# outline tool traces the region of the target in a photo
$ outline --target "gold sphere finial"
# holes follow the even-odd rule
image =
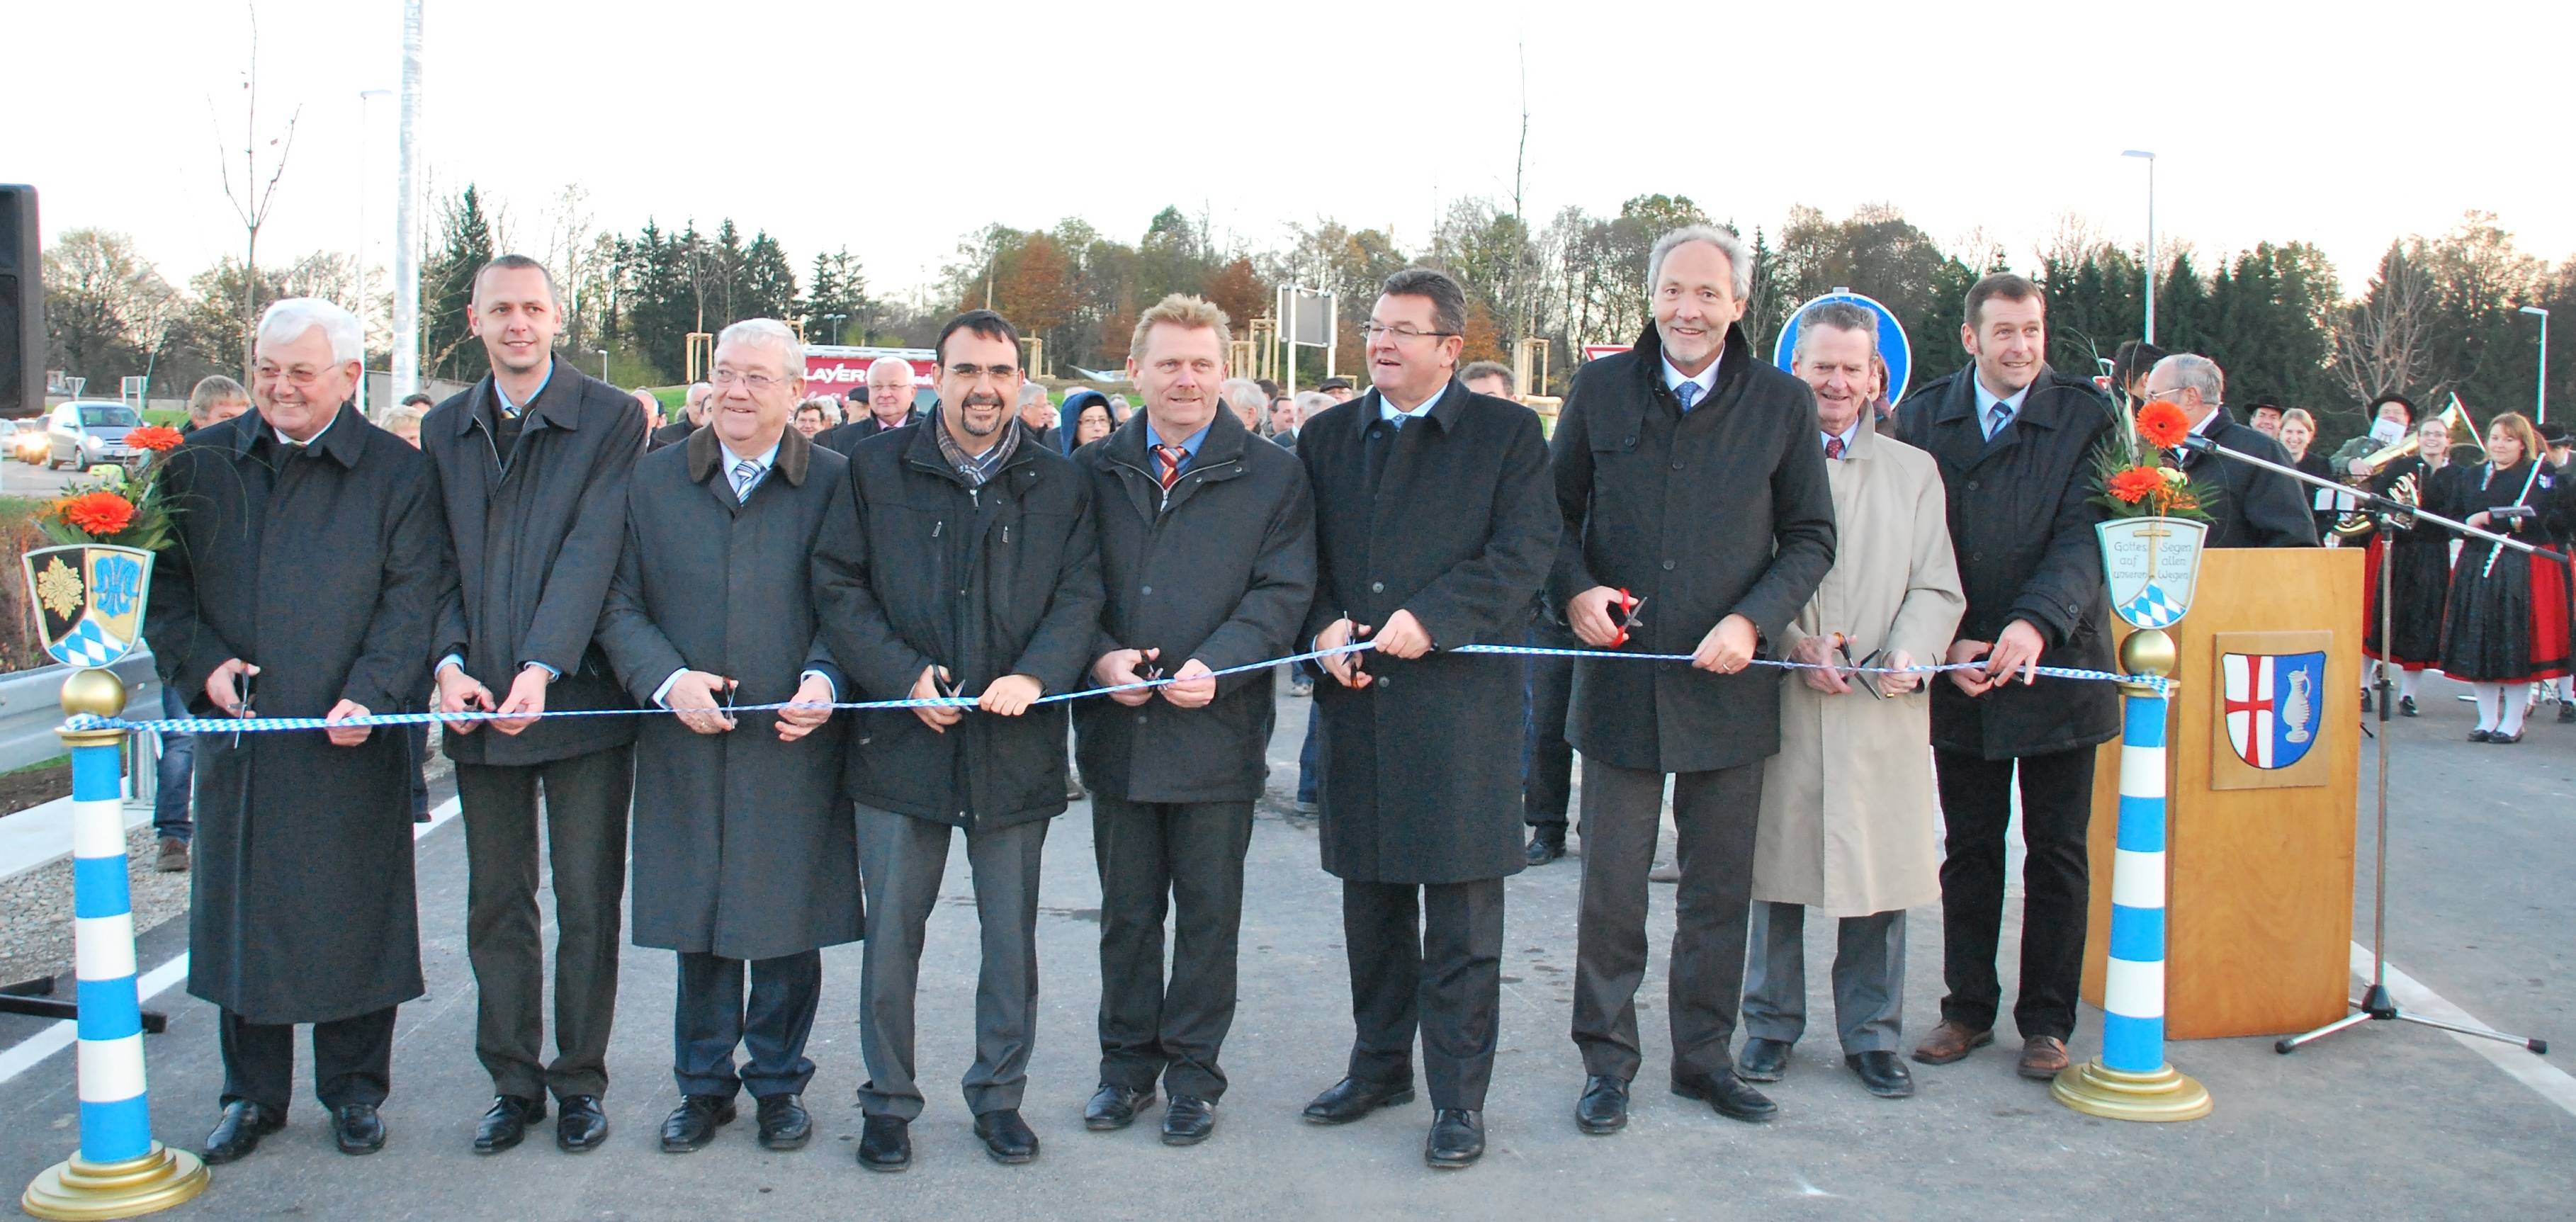
[[[103,718],[115,718],[123,713],[127,700],[126,686],[113,671],[102,668],[87,668],[76,672],[65,680],[60,695],[60,704],[67,716],[87,714]]]
[[[2178,666],[2178,651],[2171,637],[2161,629],[2141,629],[2130,634],[2123,642],[2119,651],[2119,659],[2125,672],[2132,675],[2170,676]]]

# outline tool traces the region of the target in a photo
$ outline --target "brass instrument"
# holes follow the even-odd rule
[[[2456,394],[2437,418],[2445,425],[2451,443],[2449,462],[2465,461],[2484,452],[2478,432]],[[2412,429],[2407,437],[2367,455],[2361,461],[2370,468],[2367,474],[2338,473],[2349,486],[2366,491],[2373,480],[2391,464],[2417,454],[2421,445]],[[2337,537],[2357,540],[2372,533],[2376,524],[2370,513],[2357,509],[2346,511],[2330,529]],[[2411,473],[2399,479],[2387,493],[2389,498],[2411,506],[2419,505],[2422,491]],[[2401,515],[2395,524],[2402,529],[2412,528],[2411,515]]]

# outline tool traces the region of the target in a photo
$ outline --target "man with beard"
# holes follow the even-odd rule
[[[918,422],[919,416],[911,410],[915,398],[914,371],[909,361],[889,355],[872,362],[867,371],[864,386],[866,412],[845,423],[825,430],[814,438],[817,444],[847,456],[861,439]]]
[[[1301,435],[1299,452],[1318,504],[1318,593],[1304,633],[1320,651],[1371,639],[1374,650],[1323,659],[1333,683],[1319,684],[1322,866],[1342,881],[1343,939],[1349,961],[1355,1038],[1345,1076],[1306,1106],[1309,1123],[1344,1124],[1413,1098],[1413,1046],[1418,1032],[1434,1115],[1423,1154],[1433,1168],[1461,1169],[1480,1159],[1498,1023],[1505,878],[1524,867],[1519,811],[1519,668],[1449,651],[1476,643],[1518,643],[1555,547],[1559,520],[1547,497],[1545,442],[1536,416],[1523,406],[1468,391],[1454,381],[1467,310],[1460,286],[1442,272],[1414,267],[1388,277],[1363,329],[1373,390],[1316,416]]]
[[[1075,690],[1096,655],[1102,597],[1091,487],[1063,453],[1042,446],[1012,419],[1021,376],[1019,334],[1000,314],[976,309],[948,321],[937,338],[941,402],[921,426],[873,436],[855,447],[850,465],[858,526],[826,536],[813,560],[819,610],[832,652],[869,700],[971,696],[976,704],[862,711],[842,787],[856,802],[862,872],[873,923],[862,957],[861,1041],[870,1079],[859,1090],[865,1118],[857,1158],[869,1170],[900,1171],[912,1161],[908,1127],[925,1106],[915,1071],[915,999],[923,940],[957,828],[963,832],[981,933],[974,1063],[962,1082],[976,1133],[994,1161],[1016,1165],[1036,1159],[1040,1143],[1020,1114],[1036,1018],[1035,930],[1042,849],[1050,820],[1066,808],[1066,714],[1062,703],[1036,703],[1043,693]]]
[[[615,388],[588,376],[551,349],[563,316],[551,277],[541,262],[505,254],[478,271],[466,315],[490,358],[491,374],[433,410],[421,425],[422,445],[438,477],[459,584],[439,609],[433,655],[440,712],[497,711],[507,716],[490,724],[450,722],[441,741],[455,768],[468,852],[467,953],[477,984],[477,1053],[496,1090],[473,1140],[478,1154],[518,1146],[529,1123],[544,1118],[548,1092],[558,1100],[557,1145],[573,1153],[596,1149],[609,1132],[601,1101],[617,985],[635,718],[619,716],[536,719],[546,711],[629,708],[593,635],[624,539],[627,480],[644,446],[645,422]],[[541,860],[550,867],[557,936],[553,999],[557,1057],[544,1062],[545,973],[538,894]],[[541,790],[546,849],[538,847]]]
[[[421,453],[367,422],[348,401],[361,375],[359,322],[342,307],[312,298],[289,298],[268,308],[255,332],[254,411],[198,430],[169,459],[162,478],[176,528],[158,553],[148,612],[158,671],[199,716],[321,716],[333,721],[418,708],[425,700],[432,617],[451,580],[431,466]],[[360,1156],[382,1148],[397,1004],[422,996],[406,750],[400,735],[360,725],[311,731],[200,735],[196,884],[189,916],[189,992],[219,1007],[223,1116],[202,1151],[209,1164],[241,1159],[286,1122],[297,1023],[311,1023],[315,1082],[341,1152]]]

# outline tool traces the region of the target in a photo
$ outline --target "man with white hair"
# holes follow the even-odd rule
[[[1245,429],[1257,433],[1269,397],[1254,380],[1246,378],[1230,378],[1222,384],[1221,395],[1227,407],[1231,409]]]
[[[685,392],[683,417],[653,430],[648,439],[647,449],[652,450],[684,440],[708,421],[714,389],[710,382],[693,382]],[[649,399],[649,392],[638,390],[637,396],[640,403]],[[647,405],[658,413],[658,400],[653,400]]]
[[[423,707],[433,614],[452,579],[433,475],[422,453],[368,423],[349,401],[360,375],[361,329],[349,311],[324,300],[291,297],[270,306],[255,332],[252,412],[199,429],[171,455],[162,478],[176,527],[159,552],[148,604],[156,667],[197,716],[317,716],[333,721]],[[369,1154],[382,1147],[396,1006],[422,995],[410,811],[410,762],[402,736],[365,725],[310,732],[200,735],[196,888],[190,914],[190,993],[219,1007],[223,1115],[203,1147],[210,1164],[240,1159],[284,1124],[292,1091],[294,1026],[311,1022],[315,1085],[342,1153]]]
[[[1045,386],[1033,382],[1024,382],[1018,393],[1017,412],[1020,423],[1037,443],[1060,452],[1064,451],[1057,432],[1057,412]]]
[[[2182,447],[2175,460],[2194,480],[2214,488],[2218,495],[2204,506],[2212,518],[2205,546],[2215,548],[2318,546],[2315,522],[2300,484],[2288,476],[2245,463]],[[2183,408],[2192,421],[2191,432],[2227,449],[2288,466],[2293,462],[2277,440],[2258,429],[2238,422],[2224,406],[2224,374],[2216,362],[2195,353],[2175,353],[2155,363],[2145,380],[2146,401],[2167,400]]]
[[[864,394],[867,411],[840,425],[825,430],[813,439],[820,445],[847,457],[860,440],[917,422],[918,417],[912,409],[915,398],[915,373],[910,362],[898,356],[885,356],[871,363],[866,373]]]

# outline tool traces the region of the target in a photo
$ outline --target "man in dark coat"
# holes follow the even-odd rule
[[[568,1152],[593,1150],[607,1137],[605,1059],[615,1003],[636,719],[620,716],[528,720],[517,715],[630,707],[593,636],[624,539],[627,481],[644,445],[645,423],[626,395],[557,358],[550,347],[562,317],[551,278],[541,262],[506,254],[478,271],[468,312],[494,372],[438,407],[421,423],[422,445],[440,484],[458,584],[437,615],[432,650],[441,712],[481,710],[515,715],[490,725],[452,723],[442,740],[454,762],[468,852],[467,951],[477,984],[477,1052],[497,1095],[479,1123],[473,1148],[491,1154],[519,1145],[527,1123],[544,1118],[549,1090],[560,1102],[557,1143]],[[554,1004],[557,1058],[544,1063],[545,972],[539,907],[539,794],[541,786],[557,928]]]
[[[1953,1063],[1989,1042],[2001,995],[1995,966],[2004,896],[2005,838],[2017,776],[2027,857],[2016,1024],[2025,1041],[2019,1071],[2046,1080],[2068,1064],[2063,1042],[2071,1034],[2088,918],[2088,833],[2096,746],[2117,733],[2116,691],[2109,683],[2037,679],[2032,665],[2111,671],[2114,664],[2092,486],[2093,456],[2114,417],[2088,381],[2060,376],[2046,365],[2045,299],[2032,281],[2001,272],[1981,279],[1969,292],[1960,336],[1973,364],[1912,393],[1898,408],[1896,436],[1937,459],[1967,607],[1946,661],[1986,661],[1984,669],[1951,672],[1934,685],[1931,730],[1948,854],[1941,867],[1946,984],[1941,1021],[1913,1054],[1923,1064]]]
[[[1524,656],[1522,779],[1524,821],[1530,831],[1524,857],[1531,867],[1548,864],[1565,856],[1574,751],[1566,736],[1575,658],[1558,655]],[[1563,608],[1544,591],[1534,603],[1526,644],[1539,648],[1569,650],[1583,647],[1564,620]],[[1459,382],[1472,392],[1519,402],[1512,369],[1494,361],[1477,361],[1460,370]]]
[[[2317,546],[2319,541],[2304,485],[2285,475],[2226,457],[2183,448],[2175,460],[2198,483],[2215,490],[2215,499],[2203,507],[2213,518],[2203,546],[2214,548]],[[2290,466],[2289,454],[2272,435],[2236,422],[2223,404],[2224,374],[2214,362],[2195,353],[2167,355],[2152,368],[2144,386],[2145,402],[2161,400],[2176,403],[2191,417],[2193,432],[2224,448]]]
[[[869,366],[859,402],[868,408],[852,419],[815,435],[815,443],[848,457],[860,440],[918,422],[920,418],[912,409],[915,393],[912,363],[898,356],[880,357]]]
[[[1304,472],[1292,454],[1243,429],[1219,401],[1229,339],[1224,312],[1200,299],[1175,294],[1140,316],[1127,365],[1145,410],[1074,459],[1092,483],[1107,602],[1090,677],[1102,687],[1137,683],[1142,672],[1172,675],[1173,685],[1083,701],[1075,709],[1082,771],[1092,790],[1093,837],[1101,886],[1101,1084],[1084,1112],[1092,1130],[1124,1129],[1162,1081],[1170,1096],[1161,1134],[1167,1144],[1194,1144],[1209,1135],[1227,1081],[1217,1057],[1233,1016],[1244,866],[1275,713],[1270,669],[1212,679],[1209,673],[1288,654],[1314,595],[1313,510]],[[1172,972],[1165,982],[1163,928],[1167,902],[1174,914]]]
[[[963,830],[981,932],[975,1061],[962,1082],[977,1134],[995,1160],[1012,1165],[1035,1159],[1039,1142],[1020,1115],[1036,1012],[1035,928],[1041,855],[1049,821],[1065,809],[1067,720],[1062,702],[1036,703],[1041,694],[1076,690],[1094,657],[1102,599],[1091,486],[1065,455],[1039,445],[1012,417],[1020,377],[1018,332],[1000,315],[981,309],[953,317],[938,336],[942,403],[920,427],[885,432],[856,446],[850,465],[858,528],[826,536],[814,558],[820,612],[833,653],[869,700],[973,695],[976,705],[863,711],[843,783],[856,802],[861,860],[874,926],[862,959],[861,1039],[870,1079],[859,1091],[865,1118],[857,1158],[870,1169],[894,1172],[910,1165],[909,1124],[924,1108],[915,1073],[915,997],[926,921],[937,902],[954,829]]]
[[[690,384],[685,393],[683,414],[680,418],[652,430],[648,436],[647,450],[655,450],[686,440],[690,434],[707,423],[710,403],[713,395],[713,387],[704,381]]]
[[[1343,881],[1343,934],[1350,967],[1356,1037],[1345,1077],[1306,1107],[1309,1122],[1339,1125],[1412,1098],[1412,1045],[1419,1030],[1434,1116],[1424,1155],[1433,1167],[1468,1167],[1483,1153],[1482,1112],[1496,1048],[1505,878],[1524,867],[1519,798],[1520,670],[1507,659],[1434,652],[1521,641],[1556,545],[1559,521],[1548,495],[1545,444],[1536,416],[1520,405],[1472,393],[1453,381],[1465,318],[1464,294],[1447,275],[1417,267],[1389,277],[1363,329],[1373,391],[1320,413],[1301,432],[1299,453],[1318,503],[1318,594],[1304,632],[1319,649],[1372,638],[1374,651],[1325,659],[1332,682],[1318,684],[1322,867]]]
[[[1583,869],[1573,1030],[1588,1075],[1575,1115],[1584,1132],[1611,1133],[1627,1123],[1628,1085],[1642,1062],[1634,999],[1647,961],[1648,888],[1668,773],[1681,867],[1670,971],[1671,1088],[1738,1120],[1769,1121],[1777,1106],[1737,1075],[1729,1050],[1744,975],[1762,761],[1779,750],[1779,674],[1748,668],[1811,599],[1834,559],[1834,511],[1812,394],[1803,381],[1756,358],[1737,324],[1750,286],[1750,255],[1733,232],[1695,225],[1660,237],[1649,258],[1650,323],[1631,351],[1587,363],[1576,375],[1551,443],[1556,501],[1565,521],[1552,583],[1574,633],[1588,648],[1694,655],[1690,664],[1582,660],[1576,667],[1567,736],[1582,757]]]
[[[177,528],[159,553],[149,597],[149,631],[161,675],[197,715],[358,716],[416,710],[425,703],[431,618],[451,580],[433,473],[418,451],[370,424],[347,401],[361,372],[357,319],[331,302],[296,297],[269,306],[256,333],[253,412],[199,430],[171,456],[164,479]],[[361,1155],[382,1148],[396,1005],[421,995],[407,753],[401,734],[363,728],[200,736],[189,992],[220,1007],[224,1115],[203,1150],[209,1163],[237,1160],[284,1123],[291,1087],[293,1025],[312,1022],[316,1086],[342,1152]]]
[[[800,1096],[815,1069],[803,1052],[820,995],[820,948],[860,938],[862,916],[853,828],[836,791],[846,723],[821,706],[732,715],[732,705],[828,705],[850,689],[820,638],[806,560],[823,538],[853,529],[843,460],[787,427],[803,389],[803,347],[785,323],[759,318],[729,325],[715,343],[712,421],[682,444],[646,455],[630,478],[623,547],[597,637],[632,700],[676,714],[641,717],[633,834],[635,943],[679,952],[673,1071],[684,1097],[661,1129],[665,1152],[695,1151],[735,1116],[734,1094],[746,1088],[758,1103],[758,1141],[773,1151],[803,1147],[812,1129]],[[737,1074],[735,1048],[746,1049],[750,1062]]]

